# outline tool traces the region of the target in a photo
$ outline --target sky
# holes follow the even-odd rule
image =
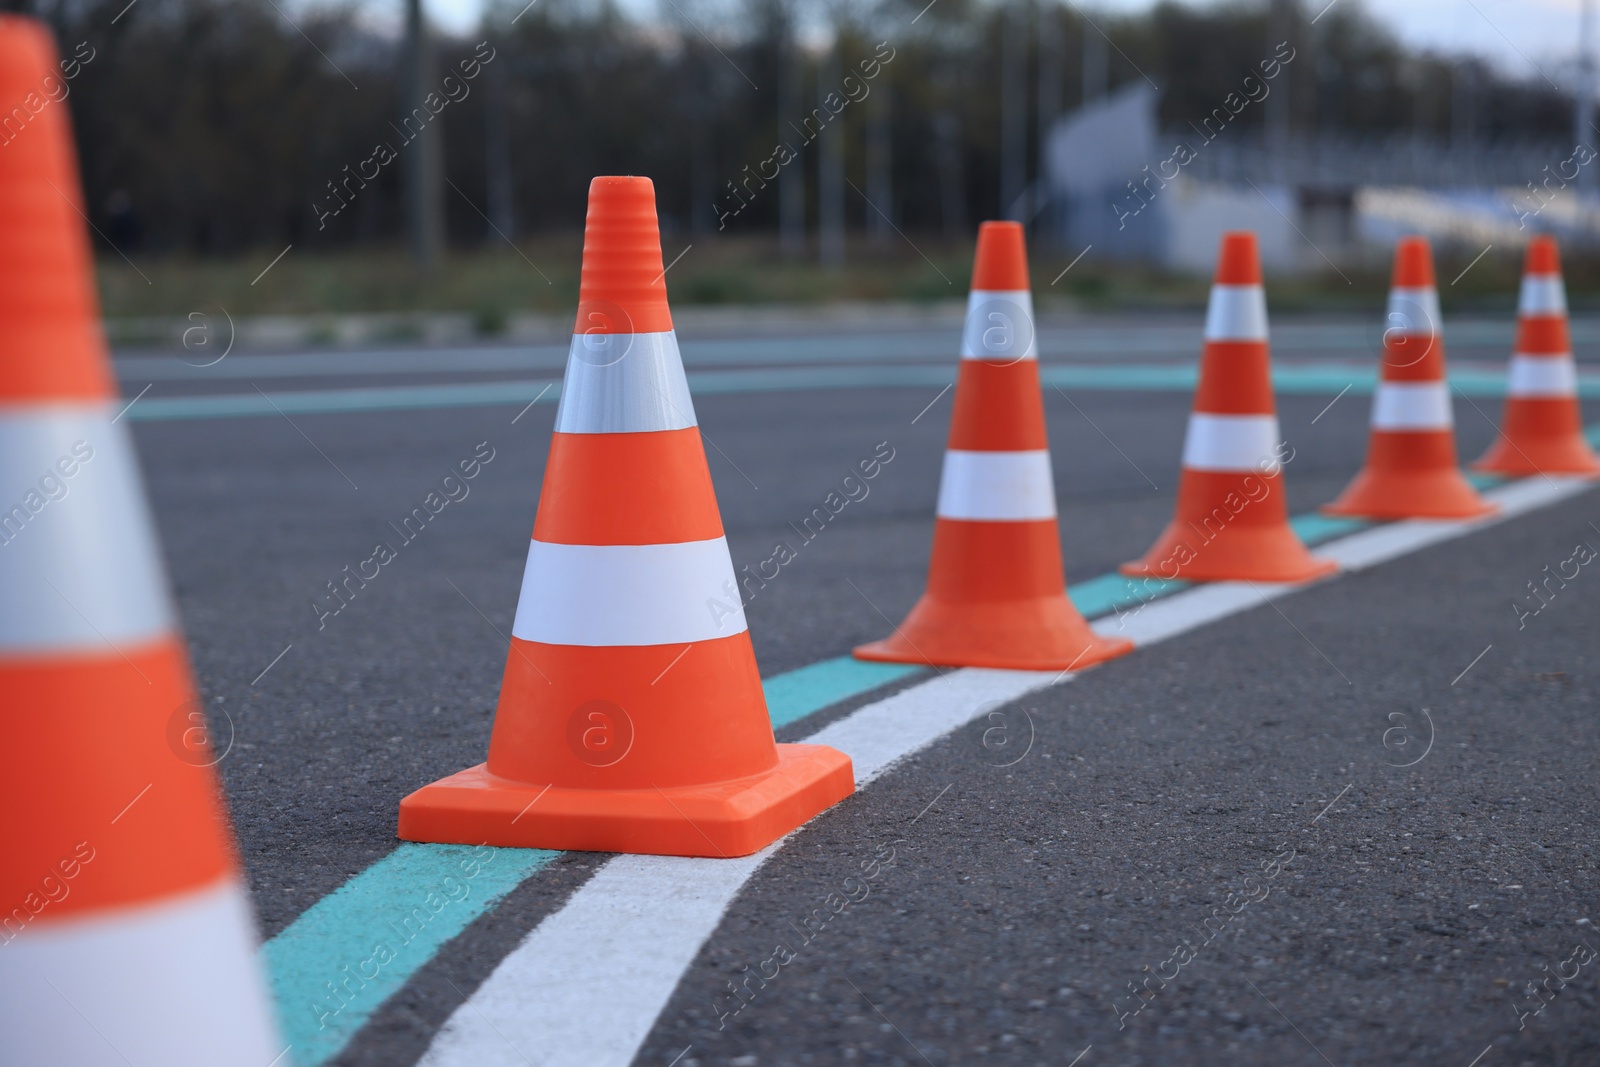
[[[1561,84],[1563,70],[1571,70],[1582,0],[1364,0],[1368,10],[1393,28],[1407,44],[1450,53],[1468,52],[1486,56],[1506,72],[1536,78],[1544,75]],[[467,34],[475,25],[484,0],[424,0],[436,24],[453,33]],[[1064,0],[1081,6],[1092,15],[1096,11],[1134,12],[1150,8],[1154,0]],[[671,0],[617,0],[621,6],[648,20],[666,8]],[[1362,0],[1299,0],[1308,15]]]

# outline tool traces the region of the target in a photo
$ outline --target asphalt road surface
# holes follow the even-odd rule
[[[1507,521],[1209,623],[1059,684],[1004,701],[894,765],[755,867],[652,1013],[645,1004],[637,1064],[1023,1063],[1101,1065],[1440,1064],[1457,1067],[1600,1063],[1596,697],[1600,578],[1587,567],[1521,628],[1512,604],[1584,542],[1600,547],[1600,496],[1580,492]],[[382,981],[340,986],[358,962],[327,929],[426,892],[397,875],[375,896],[362,879],[407,859],[393,833],[401,796],[484,757],[555,408],[521,391],[457,406],[300,411],[295,395],[559,377],[559,353],[482,351],[232,356],[207,369],[167,353],[119,353],[119,367],[187,630],[295,1062],[385,1065],[417,1063],[522,942],[617,867],[602,855],[501,850],[484,877]],[[897,622],[922,589],[950,399],[935,382],[841,388],[800,376],[777,388],[709,389],[695,399],[736,569],[763,559],[881,441],[894,450],[866,499],[852,504],[746,607],[764,678],[835,659]],[[1194,359],[1199,323],[1045,323],[1045,368],[1115,363],[1135,384],[1045,392],[1069,583],[1087,582],[1143,551],[1169,516],[1189,394],[1136,384],[1139,370]],[[684,342],[691,369],[955,364],[956,331],[936,326]],[[1361,464],[1370,397],[1332,387],[1279,396],[1291,513],[1332,498]],[[490,455],[464,498],[451,502],[335,615],[325,594],[464,459]],[[1277,360],[1371,364],[1360,322],[1275,322]],[[938,680],[927,670],[856,689],[778,730],[786,741]],[[1450,335],[1455,366],[1503,364],[1510,324],[1483,322]],[[1458,395],[1455,415],[1464,460],[1489,444],[1499,401]],[[566,1063],[564,1045],[515,1038],[466,1062]],[[161,402],[264,395],[283,410],[231,416]]]

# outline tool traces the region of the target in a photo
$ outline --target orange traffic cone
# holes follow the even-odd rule
[[[577,321],[486,762],[418,790],[400,803],[399,836],[410,840],[654,854],[731,857],[755,852],[853,792],[850,758],[824,745],[776,745],[667,304],[652,182],[640,177],[598,177],[591,183]]]
[[[1600,462],[1583,435],[1576,386],[1576,374],[1570,343],[1564,287],[1556,241],[1551,236],[1537,236],[1528,243],[1520,295],[1516,347],[1511,360],[1507,396],[1499,437],[1472,469],[1514,477],[1544,474],[1590,475],[1600,473]]]
[[[1223,235],[1214,283],[1210,293],[1198,385],[1186,433],[1174,518],[1143,557],[1120,567],[1124,574],[1170,579],[1302,582],[1333,572],[1337,564],[1312,556],[1290,528],[1282,469],[1286,448],[1280,437],[1271,378],[1266,304],[1254,233],[1232,232]]]
[[[984,222],[980,228],[949,439],[941,477],[927,590],[903,623],[889,638],[854,649],[861,659],[939,665],[1044,670],[1084,667],[1131,651],[1131,641],[1096,636],[1066,595],[1050,459],[1048,450],[1023,231],[1016,222]]]
[[[1335,501],[1319,509],[1326,514],[1384,519],[1421,518],[1468,518],[1492,513],[1497,508],[1482,499],[1458,469],[1440,313],[1431,250],[1426,237],[1404,237],[1397,246],[1384,335],[1384,354],[1374,401],[1366,466]]]
[[[0,855],[0,1064],[264,1066],[281,1055],[257,963],[251,909],[236,861],[181,639],[126,427],[115,422],[118,405],[98,323],[90,254],[65,104],[47,102],[0,150],[0,508],[0,607],[0,816],[6,823]],[[58,73],[56,51],[47,29],[32,19],[0,15],[0,100],[23,101]]]

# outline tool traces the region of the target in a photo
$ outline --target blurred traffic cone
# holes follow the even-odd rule
[[[1337,564],[1311,555],[1289,526],[1282,466],[1285,461],[1272,388],[1266,304],[1254,233],[1232,232],[1223,235],[1214,283],[1210,293],[1197,392],[1187,427],[1174,518],[1143,557],[1120,567],[1123,574],[1171,579],[1291,582],[1308,580],[1334,572]]]
[[[668,308],[652,182],[640,177],[598,177],[590,186],[578,316],[486,762],[418,790],[401,802],[398,835],[409,840],[729,858],[754,852],[854,792],[850,758],[822,745],[776,744]]]
[[[1556,241],[1550,236],[1537,236],[1529,242],[1520,294],[1516,347],[1511,360],[1507,397],[1499,436],[1480,460],[1472,464],[1472,469],[1514,477],[1539,473],[1581,475],[1600,473],[1600,462],[1583,435],[1576,386],[1576,372],[1571,350],[1564,287]]]
[[[1095,635],[1066,595],[1052,474],[1046,434],[1023,231],[1016,222],[984,222],[980,229],[949,437],[941,478],[927,591],[891,637],[854,649],[861,659],[939,665],[1044,670],[1084,667],[1132,651],[1132,642]]]
[[[1374,399],[1366,466],[1335,501],[1319,509],[1326,514],[1384,519],[1421,518],[1468,518],[1492,513],[1497,508],[1482,499],[1458,469],[1440,313],[1431,250],[1426,237],[1405,237],[1397,245],[1384,334],[1384,354]]]
[[[35,113],[0,151],[0,508],[0,607],[0,820],[0,1064],[263,1066],[280,1056],[257,963],[250,905],[240,877],[198,706],[126,427],[117,423],[114,385],[100,333],[66,106],[56,102]],[[0,100],[21,101],[58,73],[54,44],[42,23],[0,15]]]

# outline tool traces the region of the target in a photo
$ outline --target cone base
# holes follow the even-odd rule
[[[1581,435],[1520,440],[1513,442],[1504,436],[1499,436],[1484,455],[1470,465],[1470,470],[1512,477],[1524,477],[1539,474],[1553,474],[1583,476],[1600,476],[1600,460]]]
[[[1499,511],[1497,506],[1484,500],[1457,469],[1452,466],[1444,469],[1412,473],[1392,471],[1380,474],[1368,469],[1362,471],[1336,500],[1319,508],[1320,513],[1336,516],[1381,519],[1465,519],[1486,516]]]
[[[1329,575],[1338,570],[1338,563],[1312,555],[1288,525],[1256,527],[1234,526],[1208,542],[1198,537],[1190,524],[1172,521],[1145,555],[1118,568],[1123,575],[1194,581],[1256,581],[1286,583],[1309,581]]]
[[[853,769],[849,756],[821,745],[779,744],[777,766],[765,773],[721,783],[661,789],[615,790],[544,786],[497,777],[482,763],[419,789],[401,801],[398,836],[410,841],[733,859],[756,852],[855,792]]]
[[[1026,670],[1052,670],[1079,669],[1126,654],[1135,646],[1127,639],[1101,637],[1092,630],[1064,594],[1028,600],[955,604],[923,595],[896,633],[884,639],[854,648],[853,655],[862,660],[938,666]]]

